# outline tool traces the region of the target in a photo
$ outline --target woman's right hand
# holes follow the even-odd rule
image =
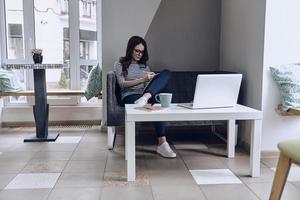
[[[144,78],[145,82],[151,81],[156,75],[156,73],[152,72],[147,72]]]

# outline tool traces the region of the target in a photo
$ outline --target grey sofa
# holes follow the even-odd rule
[[[121,101],[120,88],[116,80],[115,72],[111,71],[107,73],[107,117],[108,139],[108,148],[113,150],[115,138],[115,126],[124,126],[125,115],[125,111],[124,106]],[[178,103],[191,102],[193,99],[197,75],[200,74],[226,74],[234,72],[218,71],[207,71],[209,72],[201,71],[190,71],[186,72],[180,71],[172,72],[172,76],[168,85],[165,92],[169,92],[173,94],[172,103]],[[214,121],[202,121],[201,124],[209,125],[210,124],[215,124],[219,122]]]

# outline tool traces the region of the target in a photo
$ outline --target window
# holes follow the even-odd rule
[[[86,0],[80,0],[80,16],[91,18],[92,6],[92,1]]]
[[[0,27],[5,34],[0,35],[1,40],[6,45],[2,49],[6,51],[2,57],[3,63],[32,63],[31,48],[39,48],[43,49],[43,63],[60,63],[65,65],[62,69],[55,69],[47,70],[46,74],[47,90],[72,89],[85,89],[88,75],[93,66],[98,64],[101,57],[97,55],[100,41],[97,41],[99,24],[97,18],[97,11],[101,11],[100,6],[97,7],[97,2],[101,2],[101,0],[37,0],[5,0],[4,2],[0,1],[1,14],[5,12],[5,16],[0,15],[1,22],[5,23],[6,27]],[[16,70],[16,73],[26,89],[33,89],[33,77],[31,71],[23,70]],[[85,102],[83,98],[71,97],[67,97],[69,104],[73,104]],[[19,102],[27,102],[28,98],[11,98],[10,102],[18,103]],[[55,102],[55,98],[48,103]]]
[[[55,63],[64,64],[67,66],[64,68],[69,68],[68,63],[65,59],[65,48],[64,43],[67,37],[69,39],[69,30],[66,34],[63,30],[69,29],[69,24],[68,15],[62,15],[60,9],[59,1],[55,0],[34,0],[34,7],[35,29],[35,43],[37,48],[43,49],[43,63]],[[70,89],[70,80],[66,78],[68,77],[70,78],[70,74],[64,74],[70,72],[70,70],[64,69],[53,69],[49,70],[46,70],[46,75],[47,89],[51,90]],[[68,1],[63,1],[64,6],[68,5]]]
[[[97,17],[96,13],[97,9],[97,2],[94,0],[80,0],[79,3],[80,16],[79,17],[79,38],[80,60],[80,89],[84,89],[86,86],[88,75],[91,69],[98,64],[98,50],[97,29]],[[83,97],[80,101],[84,102],[87,100]],[[91,102],[96,101],[96,97],[95,99],[90,100]]]
[[[80,59],[84,59],[88,60],[89,58],[89,50],[90,50],[89,46],[89,42],[84,41],[80,41]]]
[[[64,40],[64,59],[63,57],[64,61],[65,62],[69,62],[70,58],[70,44],[69,40]]]
[[[24,44],[23,37],[24,39],[23,23],[24,25],[23,18],[23,4],[22,0],[5,0],[5,4],[6,24],[6,40],[7,44],[6,53],[6,58],[9,59],[23,59],[24,57]]]
[[[68,14],[68,0],[60,0],[59,4],[60,3],[61,12],[62,16],[64,14]]]
[[[8,24],[8,30],[7,34],[8,44],[8,55],[10,59],[23,58],[24,53],[23,43],[22,24]]]
[[[80,30],[79,35],[80,43],[80,47],[82,51],[80,55],[83,55],[79,57],[82,59],[87,60],[97,60],[97,22],[96,15],[91,15],[91,18],[89,19],[84,18],[85,14],[81,14],[83,15],[80,15]],[[91,12],[96,13],[96,1],[86,1],[80,0],[79,2],[79,6],[80,6],[85,3],[90,5],[91,11]],[[84,56],[84,54],[86,55],[88,56]]]

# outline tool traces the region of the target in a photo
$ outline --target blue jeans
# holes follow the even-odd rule
[[[149,99],[149,103],[153,103],[151,104],[157,103],[155,99],[155,95],[161,92],[166,88],[171,77],[171,72],[168,70],[164,70],[157,75],[156,75],[146,87],[144,90],[144,93],[149,93],[153,96]],[[156,131],[157,137],[161,137],[165,136],[165,126],[166,128],[165,122],[153,122]],[[123,103],[126,104],[132,104],[138,99],[144,95],[142,94],[134,94],[132,95],[127,96],[123,99]]]

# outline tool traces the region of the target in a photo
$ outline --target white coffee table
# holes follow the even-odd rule
[[[247,120],[251,121],[251,139],[250,162],[250,174],[252,177],[256,177],[260,176],[260,161],[261,139],[262,117],[262,112],[239,104],[234,107],[228,108],[202,109],[193,110],[177,106],[175,103],[170,106],[172,107],[161,110],[148,112],[142,110],[136,109],[137,105],[133,104],[125,104],[125,158],[127,161],[127,181],[135,181],[136,174],[135,147],[135,122],[160,121],[181,121],[224,120],[228,120],[228,125],[227,132],[228,130],[227,147],[228,157],[233,159],[235,152],[235,120]]]

